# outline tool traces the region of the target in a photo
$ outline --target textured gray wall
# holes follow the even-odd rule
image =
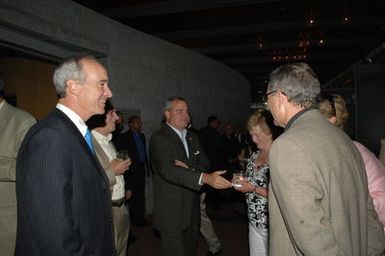
[[[0,26],[4,28],[10,27],[20,29],[26,33],[33,33],[36,38],[46,38],[58,45],[66,45],[83,48],[102,53],[106,56],[105,61],[111,80],[111,87],[114,93],[113,102],[119,108],[140,110],[144,124],[144,131],[148,136],[158,127],[162,117],[162,107],[166,98],[176,95],[184,97],[189,101],[194,121],[194,126],[199,128],[205,124],[207,116],[211,114],[217,115],[223,122],[244,123],[249,113],[250,95],[249,83],[245,78],[231,68],[188,50],[143,33],[104,17],[71,1],[63,0],[0,0]]]

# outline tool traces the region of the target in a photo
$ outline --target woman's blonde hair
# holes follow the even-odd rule
[[[271,133],[273,140],[279,136],[282,133],[283,129],[275,125],[274,122],[273,116],[271,114],[268,110],[260,109],[254,112],[249,118],[247,122],[247,127],[248,131],[251,131],[253,127],[260,126],[264,133],[268,134],[269,136]]]
[[[340,128],[343,129],[345,126],[347,122],[349,115],[346,105],[345,101],[340,95],[336,94],[330,94],[329,96],[325,97],[320,101],[319,105],[319,109],[322,115],[328,119],[334,117],[336,118],[336,122],[335,125]]]

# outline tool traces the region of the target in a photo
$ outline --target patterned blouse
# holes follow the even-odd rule
[[[268,228],[268,203],[267,198],[260,195],[254,192],[247,192],[246,195],[246,200],[248,208],[248,218],[250,223],[257,228],[266,229]],[[267,188],[269,183],[269,165],[265,164],[259,167],[255,166],[255,161],[257,158],[260,151],[257,151],[252,154],[248,160],[246,171],[246,175],[249,182],[256,186]]]

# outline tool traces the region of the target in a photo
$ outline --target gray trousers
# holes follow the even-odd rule
[[[202,192],[200,198],[201,221],[200,227],[200,231],[205,240],[208,245],[209,249],[210,252],[215,253],[221,250],[222,246],[220,241],[217,235],[214,230],[213,225],[206,213],[206,205],[204,201],[206,194],[205,192]]]

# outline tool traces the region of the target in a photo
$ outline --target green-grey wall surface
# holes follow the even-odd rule
[[[148,136],[159,127],[162,116],[162,110],[165,99],[171,96],[181,96],[187,99],[194,122],[194,126],[199,128],[205,125],[207,117],[212,114],[217,116],[224,122],[244,124],[249,114],[250,98],[249,82],[240,74],[223,64],[181,47],[136,30],[110,19],[71,1],[65,0],[0,0],[0,27],[8,27],[50,42],[88,50],[101,53],[105,56],[103,60],[108,70],[114,95],[112,101],[117,108],[139,110],[144,124],[143,130]]]

